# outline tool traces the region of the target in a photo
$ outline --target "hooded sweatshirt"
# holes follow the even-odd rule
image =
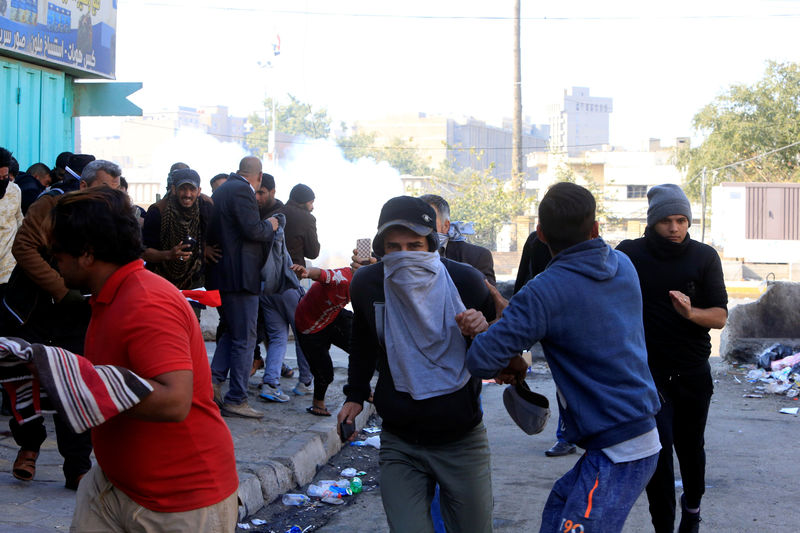
[[[636,271],[627,256],[612,249],[601,238],[581,242],[556,255],[541,274],[526,284],[511,300],[500,321],[475,338],[467,354],[467,367],[474,376],[491,379],[517,354],[540,340],[557,388],[561,412],[566,428],[564,438],[586,449],[603,449],[642,435],[655,427],[654,415],[659,409],[659,399],[648,367],[642,319],[642,300]]]

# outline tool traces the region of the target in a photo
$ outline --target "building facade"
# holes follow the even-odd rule
[[[604,146],[609,144],[609,117],[613,109],[613,102],[611,98],[590,96],[590,88],[582,87],[573,87],[569,94],[565,89],[562,102],[549,106],[548,111],[550,123],[550,147],[551,151],[566,153],[570,157],[575,157],[586,151],[595,150],[602,150]]]

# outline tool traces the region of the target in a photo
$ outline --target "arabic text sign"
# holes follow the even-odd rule
[[[69,67],[94,75],[113,79],[115,75],[115,59],[117,0],[0,0],[0,50],[8,50],[62,67]]]

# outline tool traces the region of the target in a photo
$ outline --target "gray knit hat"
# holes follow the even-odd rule
[[[690,227],[692,220],[691,206],[687,197],[683,191],[678,185],[672,184],[663,184],[652,187],[647,193],[649,205],[647,213],[647,226],[651,227],[659,221],[667,217],[675,215],[683,215],[687,217]]]

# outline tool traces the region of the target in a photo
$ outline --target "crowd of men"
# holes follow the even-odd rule
[[[326,270],[306,264],[320,253],[311,187],[297,183],[285,204],[275,197],[275,182],[256,157],[244,157],[235,172],[213,176],[211,197],[202,194],[200,175],[186,163],[175,163],[169,171],[166,195],[143,211],[121,190],[122,170],[114,163],[85,154],[60,154],[52,171],[40,162],[20,174],[10,152],[0,147],[0,294],[3,304],[0,334],[80,353],[94,365],[113,365],[133,371],[152,391],[138,405],[84,433],[76,433],[57,413],[54,418],[67,488],[78,491],[72,531],[234,531],[238,483],[232,437],[221,416],[261,419],[263,411],[248,404],[248,380],[259,366],[265,370],[257,398],[279,404],[289,400],[278,379],[295,370],[283,366],[290,329],[295,334],[299,376],[294,395],[311,395],[310,415],[331,416],[324,396],[334,377],[329,350],[333,344],[350,354],[345,403],[336,416],[343,441],[356,437],[348,431],[366,401],[373,402],[383,421],[380,452],[380,492],[391,531],[491,531],[493,507],[489,445],[480,398],[482,378],[512,385],[524,410],[527,364],[520,354],[540,342],[558,390],[559,441],[586,450],[571,470],[555,482],[542,514],[541,532],[620,532],[638,495],[646,490],[655,532],[673,532],[677,513],[672,452],[677,454],[683,482],[678,533],[698,532],[705,471],[704,432],[711,395],[709,328],[723,328],[727,315],[727,298],[718,254],[690,237],[691,205],[678,185],[659,185],[650,190],[645,236],[610,247],[599,234],[593,195],[571,182],[553,185],[538,204],[539,225],[524,249],[514,297],[507,302],[496,289],[491,252],[466,241],[469,226],[451,220],[448,202],[438,195],[390,198],[382,207],[370,255],[355,251],[352,265]],[[11,431],[20,449],[11,471],[21,481],[33,480],[39,451],[46,436],[42,416],[10,420]],[[201,305],[188,302],[180,290],[218,290],[221,303],[216,349],[210,366],[199,326]],[[263,362],[258,343],[268,343]],[[299,282],[313,280],[307,292]]]

